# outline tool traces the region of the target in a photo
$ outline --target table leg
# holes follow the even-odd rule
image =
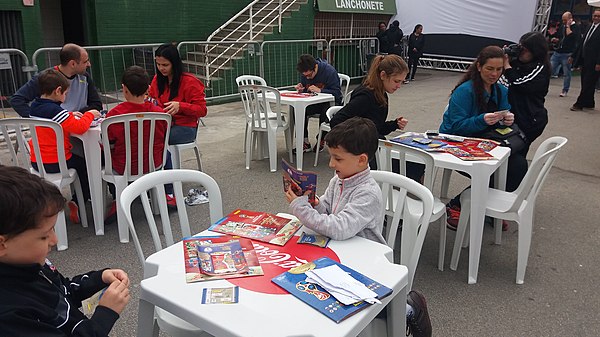
[[[494,175],[494,185],[496,189],[505,190],[506,188],[507,169],[508,165],[508,159],[506,159],[501,165],[498,169]],[[502,228],[502,219],[494,219],[495,239],[495,244],[499,245],[501,244]]]
[[[476,172],[471,175],[471,212],[470,216],[469,267],[469,271],[468,284],[475,284],[477,280],[479,261],[481,249],[485,212],[485,208],[487,204],[487,199],[489,180],[491,173],[481,172]]]
[[[138,314],[138,318],[137,337],[147,337],[151,336],[154,337],[158,337],[158,328],[154,319],[154,312],[155,306],[147,301],[142,299],[139,300]]]
[[[306,105],[298,105],[294,106],[295,141],[296,155],[296,162],[298,170],[302,170],[303,160],[303,149],[304,129],[304,125],[305,113]]]
[[[104,207],[103,203],[104,199],[102,188],[101,163],[100,131],[94,133],[94,130],[90,130],[79,137],[82,141],[84,149],[88,177],[90,188],[91,203],[96,235],[104,235]]]
[[[405,336],[406,328],[406,308],[407,292],[407,288],[405,285],[399,292],[392,300],[388,305],[387,310],[387,337],[396,337]]]

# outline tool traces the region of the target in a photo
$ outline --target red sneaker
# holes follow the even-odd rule
[[[166,196],[167,204],[168,208],[175,209],[177,208],[176,198],[174,196],[170,195],[167,194]]]
[[[80,223],[79,210],[78,205],[72,200],[68,202],[67,205],[69,209],[69,218],[71,222],[75,224],[79,224]]]
[[[458,224],[459,221],[461,208],[458,206],[453,205],[455,206],[447,206],[446,208],[447,220],[447,228],[456,232]]]

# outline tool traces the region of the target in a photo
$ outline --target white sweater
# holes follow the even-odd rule
[[[343,240],[351,238],[356,235],[385,244],[382,234],[383,227],[381,190],[375,181],[370,175],[370,169],[368,168],[351,177],[344,179],[339,179],[336,174],[330,181],[324,195],[320,197],[318,205],[314,208],[309,204],[307,196],[298,197],[290,203],[290,211],[307,227],[320,234],[325,235],[335,240]]]

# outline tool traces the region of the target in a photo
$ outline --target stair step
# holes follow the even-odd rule
[[[188,66],[192,66],[205,68],[206,64],[205,62],[201,62],[185,60],[186,61],[181,61]],[[208,67],[212,69],[217,69],[230,70],[235,69],[231,66],[219,66],[219,64],[212,64]],[[224,60],[226,64],[227,63],[228,63],[225,58]]]

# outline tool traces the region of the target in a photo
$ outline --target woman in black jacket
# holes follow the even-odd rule
[[[387,120],[389,107],[388,102],[388,94],[392,94],[399,88],[405,79],[408,72],[408,67],[402,58],[393,54],[387,55],[379,55],[374,58],[368,74],[360,85],[353,91],[349,102],[335,114],[330,122],[331,128],[350,118],[358,116],[367,118],[373,121],[377,128],[380,138],[384,139],[386,135],[398,129],[402,129],[406,126],[408,122],[405,118],[401,117],[391,120]],[[375,160],[370,163],[372,169],[376,169]]]
[[[408,47],[408,51],[409,59],[408,63],[409,71],[410,78],[404,82],[408,84],[408,80],[412,81],[414,79],[419,59],[423,55],[423,51],[425,43],[425,37],[423,33],[422,34],[423,28],[422,24],[417,24],[414,29],[412,34],[409,36]]]
[[[521,48],[519,55],[511,59],[506,54],[504,63],[505,71],[499,82],[508,87],[508,97],[512,112],[515,116],[515,122],[525,134],[527,146],[521,154],[526,155],[532,142],[541,135],[548,122],[548,112],[544,106],[545,100],[549,87],[551,72],[551,68],[548,55],[548,46],[545,38],[540,32],[530,32],[523,35],[520,39],[519,44]]]

